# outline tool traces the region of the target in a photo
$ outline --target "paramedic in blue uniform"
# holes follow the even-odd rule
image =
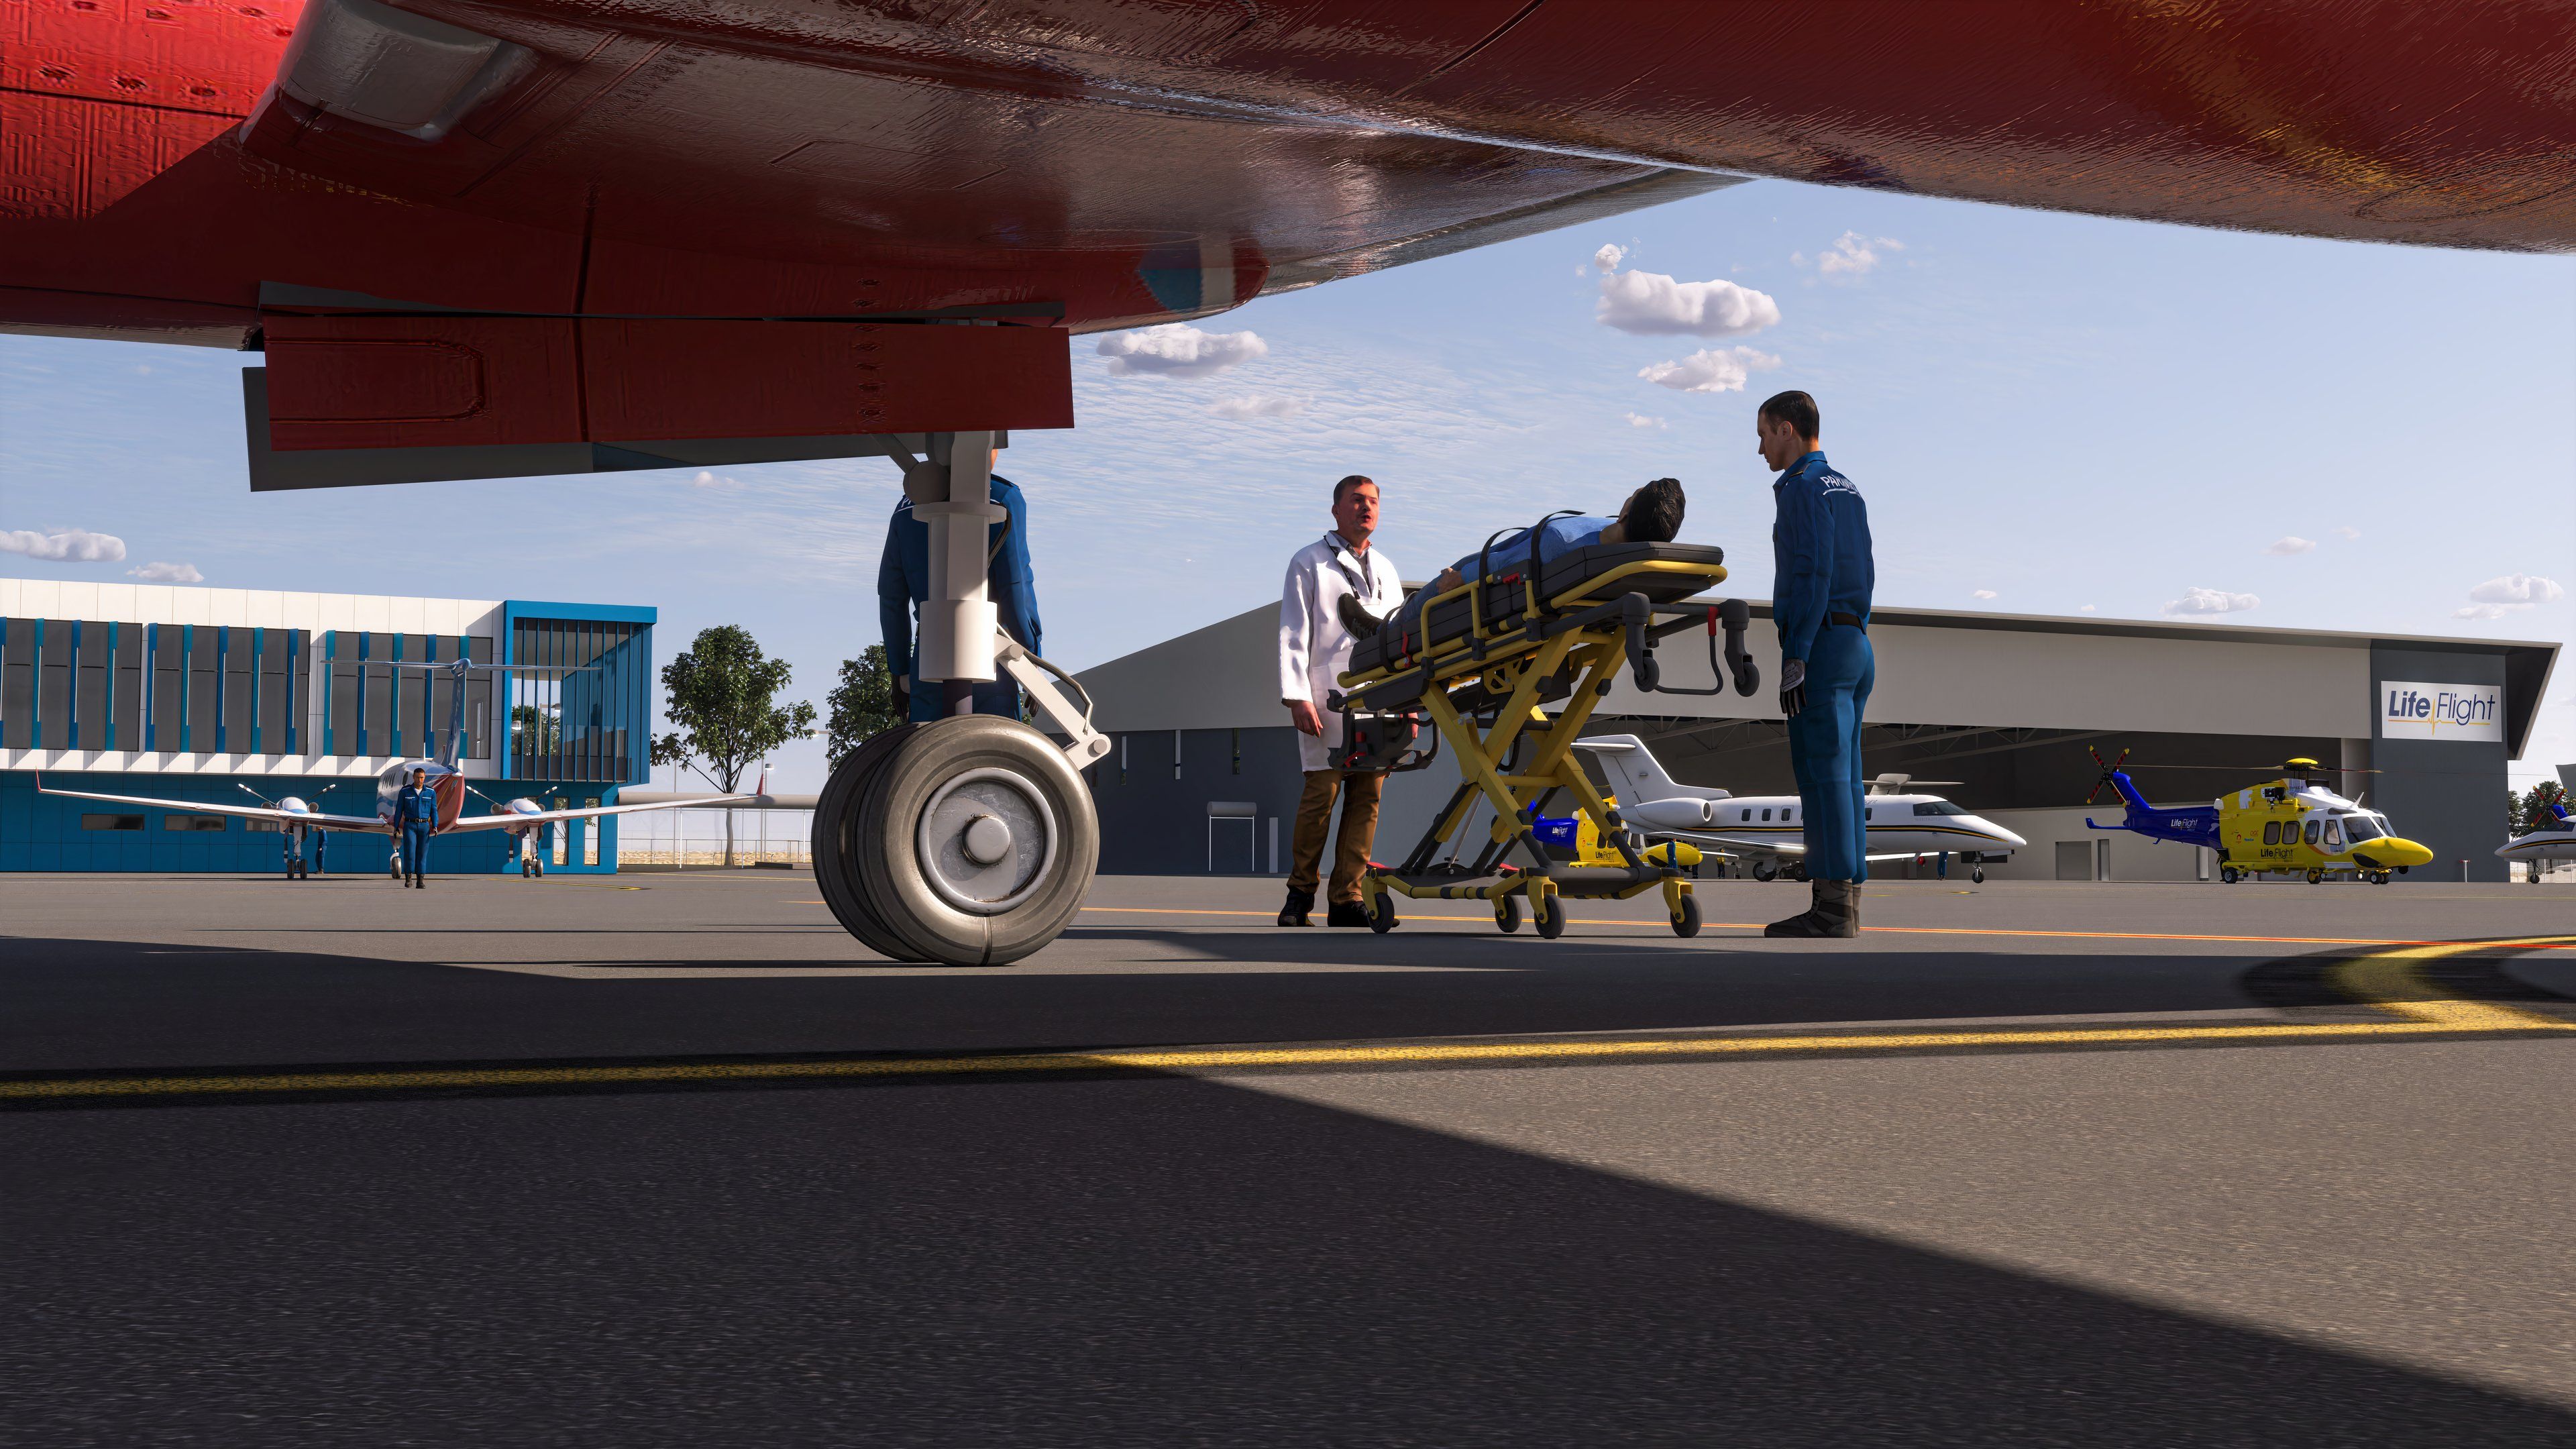
[[[1858,933],[1860,888],[1867,878],[1865,788],[1861,768],[1862,716],[1874,682],[1874,658],[1867,630],[1875,578],[1865,500],[1853,484],[1829,465],[1819,445],[1821,416],[1812,396],[1794,390],[1767,399],[1756,416],[1760,452],[1769,467],[1782,470],[1775,487],[1773,611],[1783,653],[1780,693],[1804,824],[1804,867],[1814,893],[1809,911],[1765,927],[1766,937],[1849,937]]]
[[[395,821],[399,831],[406,887],[425,888],[425,862],[430,838],[437,824],[438,808],[435,791],[428,785],[425,769],[414,768],[408,784],[401,788],[396,799]]]
[[[917,612],[930,596],[929,523],[915,518],[912,499],[907,495],[891,515],[878,581],[883,641],[898,714],[913,721],[929,721],[950,714],[942,687],[916,688],[913,675]],[[988,598],[996,605],[1000,625],[1030,653],[1043,653],[1028,544],[1024,496],[1014,484],[997,474],[990,477],[990,501],[1006,509],[1005,520],[991,525],[988,542]],[[1019,686],[1006,677],[972,687],[973,713],[1021,718]]]

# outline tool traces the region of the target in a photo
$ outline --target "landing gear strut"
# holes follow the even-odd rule
[[[869,948],[894,959],[964,966],[1008,964],[1051,944],[1078,912],[1096,869],[1100,830],[1081,770],[1110,752],[1110,741],[1090,726],[1091,703],[1071,677],[1034,655],[999,627],[987,591],[987,528],[1003,514],[988,500],[994,433],[930,434],[925,461],[899,455],[914,511],[929,527],[930,597],[921,608],[915,687],[937,687],[958,712],[927,723],[904,723],[869,740],[835,769],[813,815],[812,858],[821,895],[840,923]],[[1017,683],[1065,745],[1019,720],[971,714],[971,685],[1005,676]],[[1083,697],[1078,710],[1057,683]]]

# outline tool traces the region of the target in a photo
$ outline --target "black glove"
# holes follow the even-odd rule
[[[911,707],[911,698],[909,690],[897,684],[892,691],[892,702],[896,723],[900,724],[909,720]]]
[[[1779,695],[1784,716],[1794,719],[1803,709],[1806,702],[1804,684],[1807,671],[1803,660],[1789,659],[1784,661]]]

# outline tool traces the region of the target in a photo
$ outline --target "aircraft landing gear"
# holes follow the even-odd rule
[[[836,768],[815,812],[813,859],[822,894],[838,920],[867,946],[896,960],[997,966],[1021,959],[1053,941],[1078,912],[1096,868],[1099,830],[1088,790],[1066,753],[1036,729],[1011,718],[968,715],[897,727],[875,737]]]
[[[2313,885],[2322,883],[2325,878],[2325,872],[2321,869],[2312,868],[2306,872],[2306,880]]]
[[[2221,868],[2220,877],[2223,884],[2233,885],[2239,882],[2243,874],[2236,868],[2232,866],[2225,866]]]
[[[1985,881],[1985,873],[1981,864],[1972,865],[1971,872],[1972,883],[1981,884]]]
[[[1768,883],[1774,881],[1780,873],[1778,865],[1774,861],[1764,860],[1756,862],[1751,869],[1752,877],[1759,882]]]

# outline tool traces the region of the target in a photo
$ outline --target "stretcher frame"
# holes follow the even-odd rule
[[[1701,921],[1691,882],[1678,867],[1645,861],[1616,808],[1594,786],[1572,749],[1620,669],[1629,667],[1642,691],[1659,687],[1653,642],[1697,623],[1697,611],[1660,623],[1646,594],[1616,586],[1654,574],[1666,583],[1693,582],[1692,594],[1725,581],[1727,570],[1717,563],[1640,559],[1624,561],[1552,597],[1542,597],[1533,578],[1518,609],[1486,610],[1496,586],[1482,578],[1426,599],[1420,617],[1463,595],[1471,614],[1465,633],[1398,654],[1377,668],[1342,675],[1339,708],[1349,711],[1423,710],[1465,777],[1412,852],[1395,868],[1372,863],[1362,880],[1363,901],[1373,930],[1383,933],[1397,924],[1393,898],[1488,901],[1502,931],[1517,931],[1524,899],[1539,935],[1552,939],[1564,932],[1564,899],[1626,899],[1657,889],[1676,935],[1695,936]],[[1564,790],[1625,861],[1622,867],[1567,866],[1551,860],[1536,834],[1537,817],[1556,792]],[[1493,808],[1486,844],[1469,866],[1455,863],[1479,801]],[[1515,867],[1502,858],[1519,844],[1529,864]],[[1567,703],[1553,718],[1540,706],[1559,698]]]

